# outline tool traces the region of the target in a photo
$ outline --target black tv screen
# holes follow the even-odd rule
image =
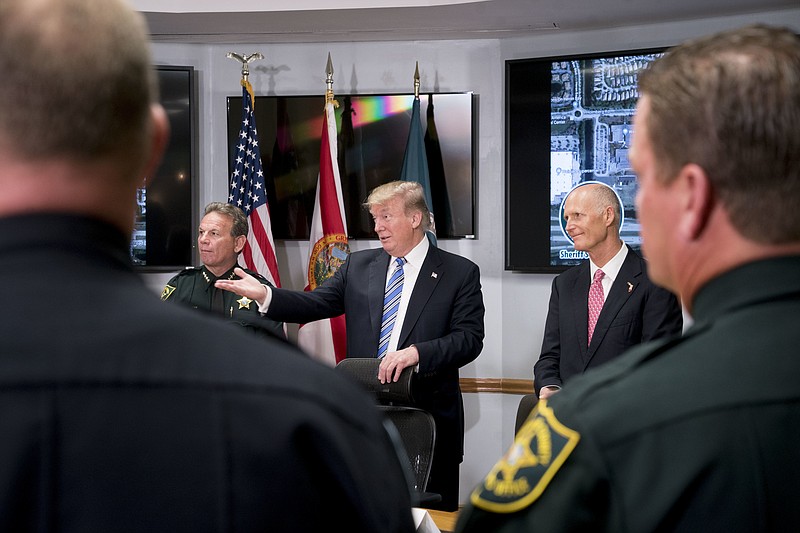
[[[196,101],[194,84],[195,72],[192,66],[156,66],[156,70],[160,93],[160,101],[167,113],[170,124],[170,138],[164,157],[154,175],[145,177],[144,185],[137,190],[137,211],[130,249],[132,263],[139,269],[158,271],[177,270],[194,263],[194,238],[197,221],[194,207],[196,193],[195,150],[195,119]]]
[[[267,192],[274,239],[308,239],[313,211],[318,174],[324,95],[302,96],[255,96],[255,112],[261,157],[267,179]],[[349,238],[375,238],[371,218],[361,205],[374,187],[399,178],[410,125],[413,94],[396,95],[335,95],[339,105],[336,109],[339,166]],[[420,94],[420,117],[425,139],[431,186],[432,200],[438,238],[470,238],[475,236],[475,207],[474,138],[477,97],[471,93]],[[240,129],[242,98],[238,96],[228,98],[229,176],[232,169],[232,151]]]
[[[509,270],[535,272],[558,272],[589,258],[585,252],[576,252],[566,231],[562,203],[573,188],[591,181],[603,183],[615,189],[623,207],[621,238],[637,251],[641,251],[639,227],[634,205],[637,183],[628,161],[628,150],[632,132],[632,120],[638,96],[638,72],[662,54],[663,49],[514,60],[506,61],[505,77],[506,149],[506,191],[505,268]]]

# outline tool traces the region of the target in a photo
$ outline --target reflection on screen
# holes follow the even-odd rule
[[[192,247],[195,230],[193,226],[193,189],[196,185],[192,170],[194,155],[193,115],[194,111],[193,79],[194,73],[193,67],[169,66],[156,66],[156,70],[159,87],[160,102],[167,113],[170,125],[170,140],[161,162],[153,175],[145,177],[145,185],[137,190],[135,222],[130,245],[130,256],[133,264],[142,269],[175,270],[192,264]]]
[[[318,174],[324,95],[308,96],[256,96],[255,111],[263,163],[268,179],[267,190],[273,235],[277,239],[307,239],[313,211]],[[374,238],[371,218],[362,204],[373,187],[399,178],[409,130],[413,95],[336,95],[339,165],[348,231],[351,238]],[[424,132],[438,238],[474,236],[473,97],[471,93],[420,94],[422,128]],[[241,97],[228,97],[229,151],[238,134],[241,109]]]

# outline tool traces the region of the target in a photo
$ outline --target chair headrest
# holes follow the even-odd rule
[[[380,383],[377,377],[380,359],[374,358],[345,358],[337,364],[336,369],[350,376],[367,390],[375,395],[376,399],[379,403],[388,403],[402,405],[413,405],[413,399],[411,387],[411,381],[414,371],[414,367],[408,367],[403,370],[397,382]]]

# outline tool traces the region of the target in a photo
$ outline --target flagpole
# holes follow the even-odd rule
[[[325,101],[326,105],[331,102],[335,108],[339,106],[338,102],[334,99],[333,84],[333,77],[334,71],[331,58],[330,51],[327,56],[326,73],[326,84]]]
[[[329,52],[326,70],[326,86],[320,152],[320,168],[309,240],[309,256],[307,273],[308,283],[305,290],[313,290],[334,274],[347,259],[349,252],[346,224],[338,163],[336,119],[334,109],[339,104],[334,100],[333,87],[333,67]],[[314,358],[333,367],[346,356],[346,325],[344,315],[305,324],[298,330],[298,345]]]
[[[414,98],[412,102],[411,124],[410,124],[407,143],[399,178],[401,180],[418,182],[422,187],[426,205],[429,211],[429,222],[426,233],[432,245],[437,246],[436,231],[434,217],[428,165],[421,124],[420,113],[420,83],[419,64],[417,60],[415,67],[414,78]]]
[[[249,80],[249,62],[264,59],[263,53],[257,52],[248,55],[229,52],[226,57],[240,62],[242,66],[240,83],[242,87],[242,119],[240,133],[232,150],[233,160],[228,203],[241,208],[248,220],[248,231],[246,243],[241,252],[246,268],[254,271],[263,276],[276,287],[281,286],[268,203],[266,182],[267,176],[261,160],[258,135],[254,110],[255,96]]]
[[[420,78],[418,65],[418,61],[416,61],[416,64],[414,78],[414,91],[415,99],[419,100],[420,82]]]

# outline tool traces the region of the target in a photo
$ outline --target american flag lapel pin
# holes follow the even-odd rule
[[[628,292],[629,294],[632,293],[634,287],[632,283],[631,282],[627,282],[628,288]]]
[[[431,275],[431,277],[435,279],[438,278],[438,274],[436,272],[432,272]]]

